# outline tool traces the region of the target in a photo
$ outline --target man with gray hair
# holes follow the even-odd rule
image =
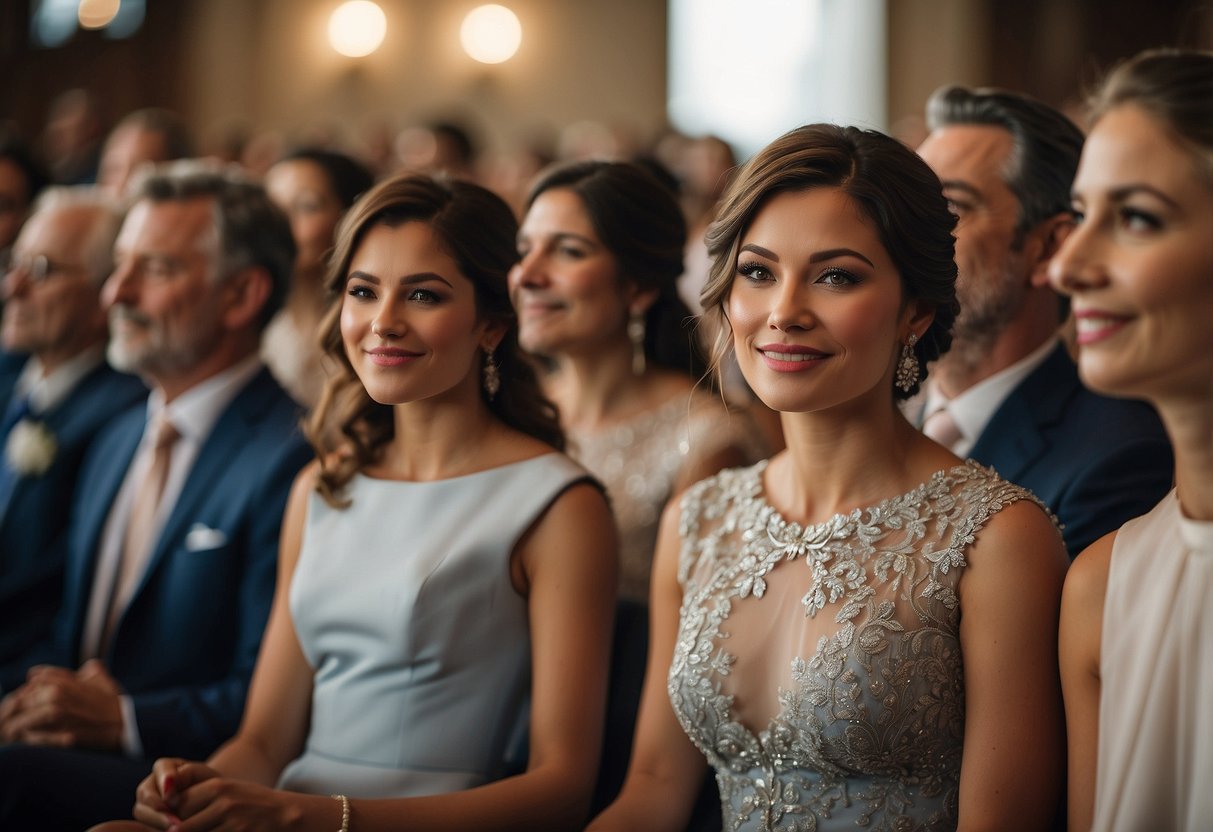
[[[1033,491],[1061,519],[1066,545],[1072,557],[1099,537],[1149,509],[1170,489],[1172,470],[1170,447],[1156,414],[1146,404],[1102,397],[1083,388],[1059,332],[1064,307],[1047,282],[1047,265],[1073,227],[1069,193],[1083,143],[1082,133],[1061,113],[1029,97],[1000,90],[948,86],[933,93],[926,108],[930,133],[918,151],[939,177],[959,222],[956,228],[957,293],[960,304],[952,347],[933,367],[914,413],[926,433],[959,454],[995,468],[1003,477]]]
[[[0,828],[83,828],[102,820],[129,815],[134,789],[158,756],[206,757],[236,731],[275,585],[278,529],[292,479],[311,456],[297,431],[298,407],[274,381],[259,359],[260,333],[284,296],[295,253],[288,223],[260,186],[231,173],[190,163],[174,163],[144,179],[115,243],[115,269],[102,290],[111,325],[110,360],[115,367],[139,374],[152,389],[147,403],[115,418],[90,448],[72,506],[65,591],[53,642],[0,670],[0,681],[9,692],[0,709],[0,768]]]
[[[112,267],[112,248],[122,217],[113,201],[93,187],[57,187],[44,191],[14,245],[0,289],[4,302],[0,341],[6,353],[0,360],[0,525],[0,663],[9,661],[47,638],[62,592],[68,510],[84,454],[100,429],[116,414],[146,397],[146,388],[138,378],[113,371],[104,360],[107,325],[99,298],[101,286]]]

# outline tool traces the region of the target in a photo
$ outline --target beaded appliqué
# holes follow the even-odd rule
[[[762,497],[763,464],[720,473],[689,490],[682,503],[679,579],[684,591],[679,635],[667,681],[673,709],[690,738],[715,767],[722,798],[725,831],[804,832],[851,827],[892,831],[955,828],[964,715],[957,581],[966,563],[964,552],[988,517],[1015,501],[1036,498],[974,462],[943,471],[909,493],[806,527],[785,520]],[[736,605],[762,603],[774,567],[785,561],[802,561],[784,566],[776,578],[807,583],[801,625],[821,634],[812,655],[771,658],[789,672],[790,685],[779,684],[777,714],[757,733],[733,718],[734,696],[726,691],[737,657],[726,649],[733,634],[725,627]]]

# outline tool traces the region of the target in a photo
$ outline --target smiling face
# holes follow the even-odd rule
[[[1052,262],[1048,273],[1055,288],[1071,296],[1077,327],[1080,372],[1085,384],[1103,392],[1152,399],[1193,394],[1208,397],[1213,386],[1213,202],[1213,188],[1189,150],[1179,145],[1158,120],[1132,104],[1114,107],[1097,122],[1085,145],[1074,187],[1074,206],[1081,221]]]
[[[892,377],[901,346],[912,331],[920,335],[929,323],[929,316],[914,316],[920,304],[904,304],[900,274],[881,243],[873,225],[862,216],[853,201],[838,188],[823,187],[777,194],[764,205],[741,237],[735,275],[726,306],[739,364],[748,383],[765,404],[781,412],[817,411],[863,401],[876,406],[892,406]]]
[[[601,349],[605,344],[627,340],[626,326],[636,292],[619,277],[615,258],[599,239],[580,198],[571,190],[556,188],[540,193],[528,211],[518,235],[520,262],[509,272],[510,294],[519,317],[519,339],[524,350],[550,356]]]
[[[382,404],[398,404],[440,397],[473,400],[478,396],[479,374],[482,353],[494,349],[504,329],[481,319],[477,310],[474,284],[461,273],[456,261],[444,250],[428,223],[411,221],[395,226],[376,224],[366,232],[350,261],[340,319],[340,329],[347,358],[372,399]]]

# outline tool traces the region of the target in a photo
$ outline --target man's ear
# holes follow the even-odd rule
[[[1039,241],[1039,252],[1032,264],[1030,283],[1035,288],[1047,288],[1049,284],[1047,271],[1051,259],[1060,249],[1065,240],[1074,229],[1073,215],[1069,212],[1059,212],[1040,223],[1032,233]]]
[[[226,280],[221,290],[224,304],[223,313],[223,323],[231,330],[257,327],[257,322],[272,292],[272,280],[266,269],[260,266],[249,266],[240,270]]]

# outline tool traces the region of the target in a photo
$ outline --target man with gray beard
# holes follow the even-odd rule
[[[930,134],[917,151],[939,177],[959,222],[956,228],[957,294],[961,309],[955,324],[953,345],[932,367],[923,392],[907,413],[930,436],[959,454],[995,468],[1004,478],[1030,489],[1058,516],[1071,557],[1132,517],[1146,512],[1170,490],[1173,457],[1160,421],[1146,404],[1102,397],[1083,388],[1059,332],[1064,307],[1045,276],[1048,263],[1075,223],[1070,206],[1070,189],[1083,143],[1082,134],[1063,114],[1029,97],[1004,91],[950,86],[934,92],[926,106]]]
[[[173,163],[144,180],[115,243],[115,268],[101,292],[110,317],[109,363],[141,376],[151,390],[147,404],[118,416],[98,435],[84,462],[70,515],[65,590],[53,640],[1,669],[0,745],[0,829],[79,829],[130,813],[135,788],[158,756],[206,757],[237,730],[273,592],[279,528],[291,481],[310,455],[296,428],[300,410],[274,381],[259,359],[260,332],[281,303],[295,254],[289,224],[258,184],[195,163]]]

